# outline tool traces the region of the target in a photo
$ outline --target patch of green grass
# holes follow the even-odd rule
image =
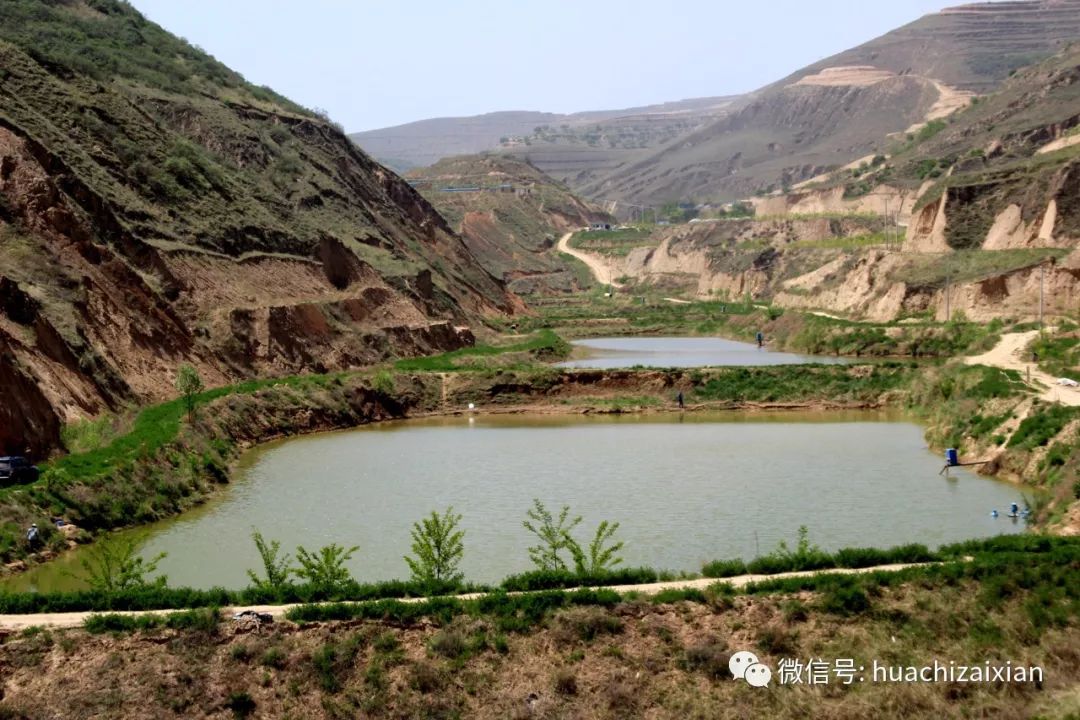
[[[700,400],[739,402],[787,402],[826,399],[836,402],[878,402],[886,392],[902,387],[909,380],[914,370],[902,363],[882,363],[871,366],[811,365],[716,369],[694,386],[691,395]]]
[[[1030,350],[1037,355],[1039,368],[1056,377],[1068,377],[1075,380],[1080,380],[1080,338],[1074,336],[1054,337],[1047,334],[1041,334],[1032,344]]]
[[[524,341],[504,346],[486,345],[478,345],[432,356],[399,360],[395,364],[396,369],[403,372],[451,372],[484,368],[457,361],[472,358],[483,358],[512,353],[528,353],[541,358],[565,356],[569,351],[569,345],[551,330],[544,329],[537,332],[534,337]]]
[[[64,446],[70,453],[81,453],[96,450],[110,443],[117,436],[117,419],[113,416],[107,414],[96,418],[91,418],[70,423],[64,426],[61,432],[61,438]]]
[[[943,287],[947,280],[955,283],[980,279],[1034,266],[1051,258],[1061,258],[1070,250],[1058,248],[1020,248],[1003,250],[984,250],[978,249],[960,250],[944,254],[912,255],[890,275],[893,281],[903,282],[915,287],[930,288]]]
[[[1034,412],[1022,421],[1017,429],[1009,440],[1007,447],[1027,450],[1047,445],[1049,441],[1059,434],[1068,423],[1080,416],[1080,408],[1058,405],[1051,405]]]
[[[834,237],[817,240],[797,240],[787,245],[788,248],[797,249],[834,249],[851,250],[877,246],[883,246],[896,239],[890,237],[883,232],[879,232],[848,237]]]
[[[72,478],[97,477],[115,470],[118,464],[135,458],[151,456],[176,437],[185,414],[183,399],[178,399],[146,407],[137,415],[131,429],[108,444],[87,452],[68,455],[46,465],[46,470],[57,476]],[[233,394],[249,394],[268,387],[278,385],[296,388],[323,386],[337,378],[338,374],[296,376],[253,380],[209,390],[195,396],[196,407],[205,405],[218,398]]]

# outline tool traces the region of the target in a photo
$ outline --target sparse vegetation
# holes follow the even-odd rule
[[[355,552],[359,550],[358,545],[348,548],[332,543],[311,553],[302,546],[297,547],[296,558],[298,565],[294,572],[300,578],[312,586],[317,592],[330,596],[344,592],[353,582],[351,575],[345,565]]]
[[[405,559],[411,571],[413,581],[424,585],[457,584],[464,578],[459,568],[464,552],[464,531],[458,529],[462,515],[454,513],[451,506],[441,514],[433,511],[430,516],[414,524],[412,531],[412,551],[414,555]]]
[[[150,577],[156,572],[158,564],[165,558],[165,554],[161,553],[150,559],[145,559],[138,554],[137,545],[133,540],[99,544],[82,563],[83,573],[82,578],[91,591],[110,594],[142,589],[150,587],[164,587],[167,581],[166,576]]]

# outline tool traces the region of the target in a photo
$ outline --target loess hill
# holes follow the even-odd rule
[[[655,202],[671,200],[731,200],[769,189],[787,187],[887,149],[887,135],[909,132],[968,103],[973,95],[995,91],[1012,72],[1056,54],[1080,35],[1080,3],[1075,0],[1032,0],[966,5],[931,14],[858,47],[811,65],[731,106],[728,115],[637,162],[578,188],[587,196]]]
[[[559,116],[541,113],[497,113],[469,118],[443,118],[353,135],[354,139],[380,159],[407,159],[409,165],[430,165],[440,157],[495,149],[525,159],[583,196],[598,200],[653,205],[675,202],[729,201],[764,192],[786,190],[812,178],[888,150],[892,140],[967,105],[973,97],[997,91],[1012,72],[1052,56],[1080,37],[1080,0],[1019,0],[964,5],[935,12],[868,42],[801,69],[771,85],[744,96],[695,99],[649,108]]]
[[[57,445],[64,421],[171,395],[176,367],[193,363],[211,386],[246,377],[337,369],[399,355],[454,348],[472,341],[468,326],[516,309],[520,302],[478,264],[469,249],[432,207],[404,181],[369,158],[325,119],[242,77],[115,0],[12,0],[0,6],[0,451],[42,453]]]
[[[511,290],[522,295],[570,292],[591,284],[589,276],[576,274],[554,247],[560,235],[599,222],[613,222],[613,218],[601,209],[579,199],[566,188],[527,162],[503,155],[489,154],[445,159],[428,168],[415,170],[409,173],[410,180],[460,235],[485,270],[505,281]]]

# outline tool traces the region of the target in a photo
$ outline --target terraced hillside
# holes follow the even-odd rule
[[[125,3],[109,0],[13,0],[0,6],[0,451],[43,452],[57,444],[62,422],[132,403],[171,396],[177,365],[193,363],[210,385],[244,377],[344,367],[402,354],[457,347],[472,340],[466,326],[514,309],[518,301],[478,264],[466,245],[416,191],[356,148],[336,126],[264,88],[254,87],[212,58],[146,20]]]
[[[380,161],[400,171],[429,166],[444,158],[479,153],[498,149],[525,158],[552,176],[561,179],[580,172],[594,172],[598,168],[614,168],[675,137],[708,123],[710,119],[721,114],[734,98],[715,96],[634,108],[566,114],[521,111],[495,112],[476,116],[429,119],[388,128],[350,134],[353,140]]]
[[[1073,317],[1080,294],[1080,264],[1075,253],[1080,237],[1078,170],[1080,148],[1080,47],[1014,73],[1001,89],[956,114],[893,141],[893,152],[849,168],[823,175],[793,192],[755,199],[758,218],[700,223],[672,230],[625,257],[608,257],[611,272],[649,283],[675,284],[700,294],[750,294],[788,306],[818,309],[883,320],[924,315],[945,319],[960,311],[970,318],[1037,317],[1040,307],[1050,316]]]
[[[513,292],[524,295],[573,291],[588,283],[588,278],[577,273],[557,251],[555,246],[560,235],[596,222],[612,222],[613,218],[601,209],[580,200],[567,189],[528,163],[509,156],[491,154],[457,157],[441,161],[432,167],[409,173],[410,180],[460,235],[485,270],[505,281]]]
[[[1014,70],[1049,57],[1080,36],[1080,3],[1076,0],[1033,0],[961,6],[932,14],[877,39],[803,69],[732,106],[729,115],[642,160],[577,189],[587,196],[650,202],[674,200],[731,200],[765,190],[786,188],[856,160],[888,150],[888,135],[911,130],[965,105],[971,93],[986,93],[998,87]]]

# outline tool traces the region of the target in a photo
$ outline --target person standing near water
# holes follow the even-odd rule
[[[758,347],[761,348],[763,347],[763,339],[764,339],[762,331],[758,331],[756,336],[757,344]]]
[[[677,395],[677,403],[679,408],[682,409],[684,408],[684,396],[682,391],[679,391]]]

